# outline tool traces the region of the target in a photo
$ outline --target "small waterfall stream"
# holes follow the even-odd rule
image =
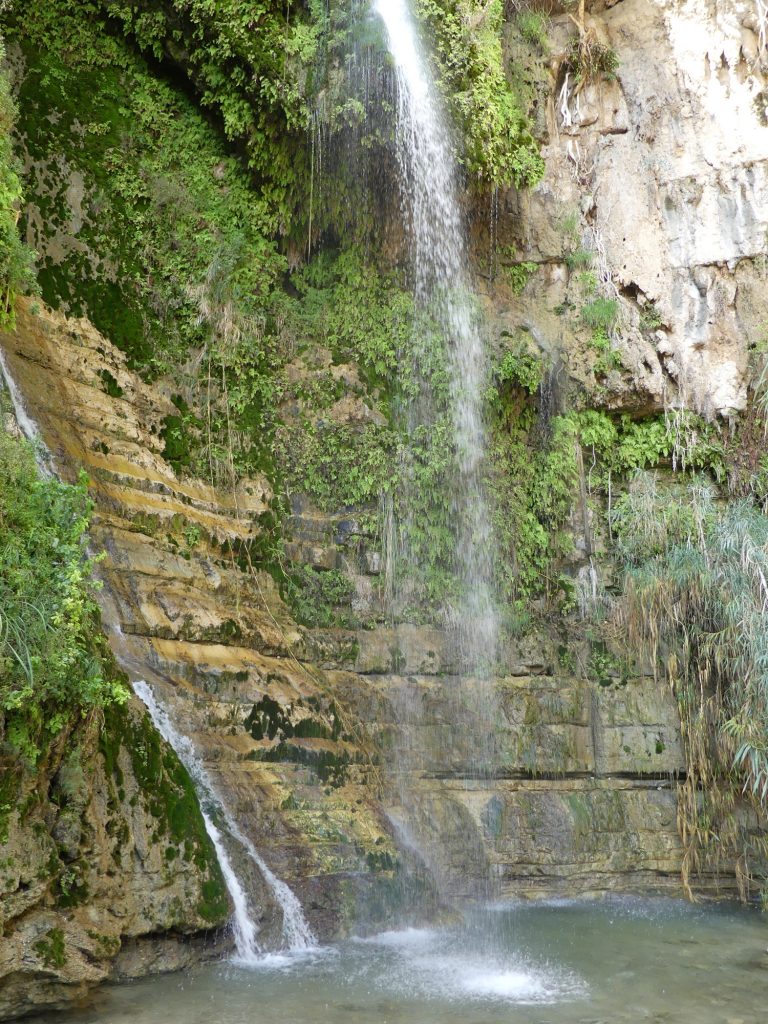
[[[282,930],[284,949],[297,952],[314,947],[317,941],[305,917],[299,900],[289,886],[275,875],[263,859],[253,843],[242,831],[227,810],[224,802],[216,792],[191,741],[176,729],[167,710],[156,697],[148,683],[143,680],[133,683],[133,690],[145,705],[157,730],[175,751],[191,776],[199,797],[204,824],[213,844],[234,909],[232,925],[238,959],[242,964],[257,963],[264,955],[257,939],[258,928],[250,913],[247,895],[233,867],[221,833],[210,815],[214,809],[225,822],[228,832],[256,865],[283,914]],[[0,347],[0,384],[5,383],[19,429],[34,446],[39,470],[43,476],[50,477],[56,474],[52,456],[46,445],[37,424],[27,411],[23,397],[14,379],[4,353]],[[110,624],[111,644],[117,659],[121,662],[122,631],[118,622]]]
[[[22,396],[10,370],[3,350],[0,347],[0,383],[4,382],[10,399],[14,415],[19,428],[24,436],[34,446],[35,456],[39,471],[42,476],[48,478],[54,475],[54,470],[51,455],[43,442],[37,425],[28,413]]]
[[[210,817],[213,807],[226,824],[226,830],[241,846],[257,866],[268,885],[283,914],[283,937],[286,949],[293,951],[308,949],[316,944],[316,940],[304,915],[299,900],[287,884],[278,878],[266,864],[249,838],[242,832],[215,788],[191,740],[176,729],[166,707],[160,702],[146,681],[133,682],[133,689],[146,706],[157,730],[175,751],[191,776],[199,796],[206,829],[215,847],[223,874],[235,908],[233,925],[238,959],[245,964],[257,961],[262,951],[256,939],[258,928],[250,914],[248,899],[232,866],[219,830]]]
[[[197,789],[206,830],[214,846],[224,879],[234,907],[233,931],[238,959],[245,963],[256,961],[261,951],[257,938],[258,928],[250,914],[247,897],[233,868],[220,831],[214,823],[206,806],[214,799],[203,767],[190,740],[176,730],[165,708],[157,701],[151,687],[144,681],[133,682],[133,690],[146,706],[155,728],[174,750],[188,771]]]

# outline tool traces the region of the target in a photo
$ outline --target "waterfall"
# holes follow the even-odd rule
[[[234,905],[234,932],[238,959],[245,964],[257,962],[261,951],[256,938],[258,929],[250,914],[247,897],[237,876],[233,869],[219,830],[212,821],[209,811],[213,807],[226,825],[226,831],[236,840],[259,869],[283,914],[283,939],[287,949],[293,951],[306,950],[316,945],[316,940],[302,910],[300,902],[289,886],[274,874],[260,855],[252,842],[241,830],[213,785],[191,740],[176,729],[165,706],[160,702],[146,681],[133,682],[133,689],[146,706],[156,728],[177,754],[191,776],[201,800],[201,808],[206,828],[215,848],[226,884]]]
[[[246,963],[257,959],[261,951],[256,937],[258,929],[250,914],[246,895],[232,866],[220,833],[201,800],[201,810],[206,830],[214,846],[222,873],[234,907],[233,928],[238,958]],[[210,788],[206,784],[206,776],[190,740],[177,732],[166,710],[156,699],[149,685],[144,681],[138,681],[132,684],[134,691],[146,706],[155,728],[174,750],[192,778],[200,796],[212,799]]]
[[[384,23],[397,78],[397,117],[396,140],[404,217],[410,238],[416,305],[430,314],[448,344],[451,414],[456,455],[455,465],[445,485],[451,490],[456,532],[456,568],[463,592],[450,614],[458,636],[462,672],[486,675],[493,670],[497,641],[497,623],[492,591],[491,526],[481,477],[486,443],[483,419],[483,394],[486,377],[486,355],[468,274],[467,239],[458,197],[458,166],[450,126],[406,0],[374,0],[374,8]],[[430,425],[430,380],[420,380],[420,395],[409,412],[411,430]]]
[[[29,415],[18,387],[12,375],[2,348],[0,348],[0,376],[4,381],[7,389],[18,426],[24,436],[33,444],[38,468],[42,476],[48,478],[53,476],[52,457],[43,441],[36,423]]]

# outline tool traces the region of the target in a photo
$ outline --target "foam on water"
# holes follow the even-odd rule
[[[582,998],[588,990],[582,980],[566,970],[527,961],[519,951],[509,951],[508,955],[486,954],[484,947],[488,937],[481,937],[462,931],[411,928],[395,931],[387,931],[358,941],[361,945],[385,949],[387,960],[361,964],[358,974],[377,990],[430,1001],[544,1004],[567,998]]]
[[[410,927],[405,929],[386,931],[361,939],[356,940],[372,944],[387,946],[397,949],[410,949],[416,946],[422,946],[434,940],[438,933],[431,929],[421,929]]]
[[[488,971],[484,970],[470,970],[460,978],[460,987],[470,995],[478,997],[488,997],[517,1002],[536,1002],[549,1001],[560,993],[556,986],[548,987],[544,980],[534,974],[519,970]]]

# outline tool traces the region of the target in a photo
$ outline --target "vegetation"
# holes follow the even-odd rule
[[[99,615],[93,592],[92,565],[84,543],[91,508],[84,477],[75,487],[39,477],[31,445],[0,431],[0,714],[7,742],[33,759],[44,743],[78,713],[124,701],[127,694],[99,628]]]
[[[679,801],[680,830],[685,846],[683,878],[690,895],[690,879],[699,871],[711,871],[724,864],[734,867],[745,897],[749,894],[756,865],[768,855],[768,842],[737,809],[738,796],[745,794],[756,808],[768,808],[768,653],[765,608],[768,597],[768,518],[747,501],[718,506],[712,487],[698,480],[680,495],[660,491],[653,476],[640,476],[613,509],[612,522],[618,550],[628,564],[623,622],[633,640],[646,647],[671,684],[680,708],[687,767]]]
[[[592,32],[587,31],[581,33],[571,44],[566,57],[566,65],[573,74],[578,86],[604,78],[614,78],[619,65],[618,57],[615,51],[610,47],[597,40]]]
[[[505,72],[501,36],[504,0],[492,0],[482,5],[470,0],[416,0],[416,9],[429,28],[434,41],[438,67],[444,89],[461,130],[464,163],[469,174],[484,183],[496,186],[513,183],[518,186],[533,185],[541,178],[544,169],[538,146],[531,133],[531,128]]]
[[[21,241],[17,226],[21,203],[21,188],[16,159],[13,153],[10,135],[16,118],[16,109],[11,96],[5,71],[0,69],[0,329],[13,323],[14,300],[16,293],[32,289],[34,280],[31,262],[31,254]],[[0,65],[4,64],[6,55],[4,42],[0,36]]]

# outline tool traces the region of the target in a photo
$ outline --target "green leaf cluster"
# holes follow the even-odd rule
[[[10,92],[5,66],[5,44],[0,36],[0,328],[12,325],[14,297],[17,293],[27,291],[33,287],[32,254],[20,239],[17,225],[22,199],[22,192],[17,161],[12,150],[11,135],[17,113]]]
[[[519,187],[535,185],[541,178],[545,170],[538,146],[506,75],[502,43],[503,0],[416,0],[415,7],[422,21],[429,27],[434,43],[437,67],[448,102],[456,117],[461,132],[462,156],[467,172],[486,185],[498,186],[514,184]]]
[[[98,608],[94,600],[93,561],[87,554],[85,537],[91,509],[84,477],[74,486],[39,477],[33,450],[29,444],[0,431],[0,711],[5,718],[7,737],[33,754],[42,737],[55,734],[72,714],[126,699],[127,693],[112,662],[106,642],[100,633]]]

